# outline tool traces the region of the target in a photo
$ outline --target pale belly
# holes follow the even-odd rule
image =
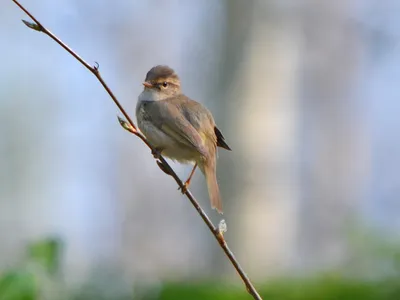
[[[150,122],[142,120],[138,125],[143,134],[144,134],[152,146],[157,148],[162,149],[162,155],[174,160],[178,161],[182,163],[192,163],[200,161],[200,155],[196,150],[192,149],[187,146],[180,143],[163,132],[156,127]]]

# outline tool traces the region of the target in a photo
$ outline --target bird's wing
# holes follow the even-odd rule
[[[199,103],[183,95],[178,96],[170,100],[179,103],[186,103],[180,107],[184,116],[197,131],[198,131],[201,136],[207,136],[208,140],[217,146],[223,148],[227,150],[231,150],[231,149],[226,142],[224,137],[219,129],[216,127],[214,119],[210,111],[206,107]]]
[[[178,96],[172,101],[180,101],[180,103],[185,103],[180,108],[182,112],[185,117],[192,125],[197,131],[201,132],[205,131],[206,132],[210,132],[214,129],[215,123],[213,117],[211,113],[205,106],[200,103],[193,100],[183,95]]]
[[[181,95],[170,100],[172,102],[176,103],[185,118],[195,129],[199,134],[208,147],[215,147],[217,142],[217,138],[214,131],[215,123],[212,115],[210,111],[203,105],[183,95]]]
[[[166,134],[180,143],[189,147],[194,148],[201,154],[205,154],[206,152],[202,138],[199,133],[184,116],[179,106],[175,105],[175,103],[164,100],[159,101],[149,102],[146,106],[147,115],[151,120],[153,124]]]
[[[217,138],[217,146],[225,149],[231,151],[231,149],[228,144],[227,144],[223,135],[219,129],[215,126],[214,128],[215,134]]]

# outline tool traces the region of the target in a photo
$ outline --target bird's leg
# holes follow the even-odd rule
[[[183,185],[183,187],[181,188],[179,188],[183,194],[186,193],[187,190],[190,184],[190,182],[192,178],[192,176],[193,176],[197,166],[197,164],[196,162],[188,178]]]

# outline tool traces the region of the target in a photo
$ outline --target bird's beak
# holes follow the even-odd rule
[[[152,88],[154,86],[150,83],[148,82],[144,82],[142,83],[144,87],[148,88]]]

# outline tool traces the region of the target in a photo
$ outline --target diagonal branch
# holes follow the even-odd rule
[[[225,221],[221,221],[219,228],[217,229],[213,224],[203,209],[202,209],[193,195],[188,189],[185,189],[183,183],[175,172],[167,162],[164,157],[160,156],[156,162],[163,171],[174,178],[178,185],[195,208],[209,229],[216,239],[226,255],[238,273],[245,285],[248,292],[255,299],[262,299],[230,249],[223,235],[226,229]],[[16,0],[12,0],[15,4],[29,16],[34,22],[23,21],[25,25],[32,29],[43,33],[47,35],[57,43],[76,59],[84,66],[95,76],[112,99],[127,121],[126,121],[119,117],[118,118],[120,125],[126,130],[140,138],[151,150],[153,154],[155,150],[142,133],[138,129],[101,76],[99,70],[99,64],[96,62],[94,67],[89,64],[55,35],[45,27],[26,9]]]

